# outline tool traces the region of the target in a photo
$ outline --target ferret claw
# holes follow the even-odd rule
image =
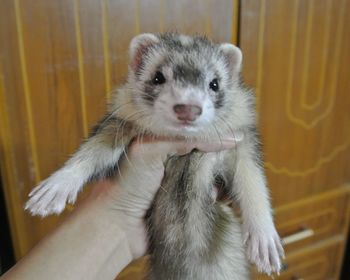
[[[273,224],[269,225],[258,226],[256,225],[244,226],[245,230],[246,243],[247,249],[247,256],[249,260],[257,266],[258,271],[270,275],[273,273],[279,274],[281,267],[281,258],[284,258],[284,251],[281,242],[280,238]]]
[[[60,214],[64,210],[67,201],[72,204],[75,202],[79,189],[76,185],[72,185],[72,182],[65,180],[58,176],[53,176],[45,180],[40,183],[36,188],[31,191],[29,195],[29,199],[26,204],[24,209],[28,211],[33,215],[36,215],[44,217],[51,214]]]

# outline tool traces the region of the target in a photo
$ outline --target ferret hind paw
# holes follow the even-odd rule
[[[29,195],[30,199],[28,200],[25,206],[25,210],[29,211],[33,215],[37,215],[43,217],[47,216],[51,214],[59,214],[65,209],[66,203],[69,200],[70,203],[75,201],[78,191],[73,188],[68,188],[68,184],[62,181],[58,184],[49,178],[38,185]]]
[[[248,232],[248,237],[246,241],[247,251],[247,256],[250,261],[256,265],[259,272],[265,273],[271,276],[274,272],[275,273],[279,274],[281,267],[281,258],[284,259],[284,251],[279,237],[277,232],[273,226],[264,229],[254,230]]]

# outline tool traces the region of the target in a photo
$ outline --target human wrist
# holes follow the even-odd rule
[[[132,260],[144,255],[147,242],[143,215],[137,206],[131,207],[128,203],[132,197],[128,197],[128,195],[118,182],[114,181],[104,181],[95,186],[86,201],[86,211],[90,212],[92,217],[97,218],[102,227],[106,227],[115,232],[115,234],[127,247]]]

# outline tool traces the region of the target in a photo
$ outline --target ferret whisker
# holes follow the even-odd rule
[[[146,119],[151,116],[149,116],[145,114],[143,114],[143,113],[148,110],[140,110],[136,113],[138,113],[142,114],[138,117],[132,120],[135,122],[136,122],[140,119]],[[123,152],[127,161],[130,165],[130,166],[136,170],[138,169],[136,167],[132,165],[131,161],[130,161],[126,151],[125,148],[124,142],[123,144],[123,148],[124,146]],[[122,136],[123,134],[123,130],[125,126],[125,122],[124,125],[122,127]],[[144,159],[142,159],[143,163],[145,163]],[[143,145],[142,144],[142,149],[144,149]],[[139,176],[139,173],[137,173],[137,176]],[[143,141],[143,138],[142,139]],[[123,140],[122,141],[123,143]]]
[[[142,151],[143,153],[145,148],[144,145],[144,137],[145,129],[143,128],[140,135],[141,139],[140,137],[140,143]]]
[[[220,119],[224,125],[225,124],[228,128],[230,132],[234,138],[234,140],[235,144],[233,149],[236,150],[237,150],[237,146],[236,137],[235,131],[233,129],[223,118],[219,117],[219,121]]]
[[[168,191],[161,185],[160,186],[160,190],[161,188],[164,192],[168,193]]]
[[[127,102],[119,106],[113,110],[105,120],[103,120],[102,124],[101,122],[101,126],[102,126],[107,122],[113,117],[115,116],[117,112],[121,110],[121,109],[127,105],[131,104],[133,102],[131,101],[129,102]]]
[[[112,95],[117,94],[118,90],[116,89],[114,89],[105,93],[107,94],[105,95],[110,96],[114,96]],[[107,103],[110,103],[111,101],[112,100],[107,100]]]
[[[217,135],[220,142],[221,146],[223,146],[223,142],[219,132],[214,122],[212,125],[212,126],[214,129]]]
[[[229,125],[225,119],[220,116],[218,116],[219,120],[220,121],[225,125],[226,125],[229,130],[232,134],[233,137],[235,134],[233,128]]]
[[[133,101],[128,101],[130,102],[126,102],[118,106],[111,111],[110,114],[114,115],[114,114],[127,105],[132,104],[133,104]]]
[[[111,117],[115,116],[116,114],[117,113],[126,106],[133,103],[132,101],[128,101],[130,102],[126,102],[120,105],[115,108],[113,108],[113,109],[110,113]]]
[[[120,126],[119,126],[115,135],[115,141],[118,142],[118,140],[121,140],[122,144],[121,142],[123,148],[122,149],[122,153],[125,156],[126,160],[131,167],[134,168],[129,159],[127,155],[124,141],[124,137],[123,132],[124,134],[124,128],[127,123],[127,121],[133,117],[135,115],[142,113],[142,111],[138,111],[131,114],[130,114],[123,119]],[[119,175],[122,181],[124,181],[119,168],[118,169]],[[119,131],[121,127],[122,129],[121,135],[119,135]]]
[[[138,114],[141,114],[141,117],[137,118],[138,119],[144,116],[142,114],[144,110],[139,110],[141,111],[134,112],[134,113],[127,116],[123,121],[121,135],[121,139],[123,148],[123,152],[127,161],[130,166],[136,170],[136,169],[133,165],[129,159],[128,155],[127,154],[125,146],[124,139],[123,134],[124,136],[124,131],[125,125],[126,125],[128,120],[132,118],[134,116]]]
[[[138,140],[139,138],[141,142],[140,143],[142,151],[142,152],[146,151],[143,149],[145,149],[144,144],[144,136],[146,133],[146,129],[144,128],[143,127],[141,131],[138,135]],[[146,119],[150,117],[152,116],[150,116],[145,114],[143,115],[138,119],[142,118],[145,119]],[[141,161],[142,160],[144,164],[146,163],[142,157]]]

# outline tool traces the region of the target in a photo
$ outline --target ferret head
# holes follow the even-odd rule
[[[164,35],[142,34],[132,39],[130,46],[130,57],[127,90],[131,95],[135,116],[134,120],[143,128],[156,134],[165,135],[175,135],[188,137],[195,136],[213,136],[231,131],[242,125],[251,116],[248,99],[250,95],[240,88],[239,76],[242,60],[242,53],[236,46],[227,43],[221,44],[216,44],[203,37],[193,37],[177,34],[169,33]]]

